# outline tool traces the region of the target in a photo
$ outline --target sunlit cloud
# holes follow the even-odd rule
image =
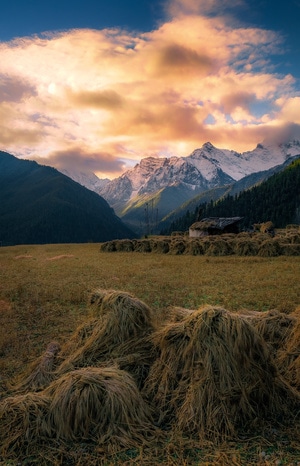
[[[60,168],[77,167],[114,177],[145,156],[186,155],[209,140],[215,145],[241,151],[251,149],[266,136],[286,127],[287,123],[299,123],[299,97],[294,90],[295,80],[291,75],[278,75],[270,62],[270,56],[283,50],[282,37],[273,31],[244,27],[236,22],[230,14],[233,6],[244,6],[243,0],[173,0],[165,3],[168,18],[153,31],[139,34],[119,29],[87,30],[74,30],[23,38],[0,44],[1,73],[0,78],[0,148]]]

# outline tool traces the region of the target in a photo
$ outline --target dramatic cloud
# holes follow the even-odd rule
[[[187,155],[208,140],[218,146],[241,151],[251,149],[266,137],[286,129],[288,123],[299,123],[299,97],[294,90],[295,81],[292,75],[276,75],[270,61],[271,54],[282,53],[282,38],[274,32],[255,28],[245,28],[236,22],[230,14],[233,6],[243,5],[242,0],[173,0],[166,3],[168,19],[153,31],[138,34],[118,29],[90,30],[72,30],[35,37],[28,37],[0,44],[1,73],[0,78],[0,148],[16,154],[62,168],[77,167],[81,170],[91,170],[103,176],[115,177],[145,156]]]

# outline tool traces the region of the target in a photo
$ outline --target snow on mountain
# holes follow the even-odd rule
[[[156,158],[152,157],[144,158],[133,168],[127,171],[119,177],[107,183],[96,191],[108,201],[111,206],[120,210],[121,206],[125,206],[127,202],[141,195],[153,193],[160,189],[180,183],[194,192],[200,192],[237,181],[250,174],[266,170],[282,164],[290,157],[300,155],[300,141],[294,140],[288,143],[280,144],[261,143],[252,151],[240,153],[226,149],[218,149],[208,142],[187,157]]]
[[[59,171],[64,174],[73,180],[77,182],[83,186],[93,191],[97,191],[98,189],[102,189],[106,184],[110,182],[110,180],[108,179],[101,179],[96,176],[93,172],[79,172],[63,169]]]

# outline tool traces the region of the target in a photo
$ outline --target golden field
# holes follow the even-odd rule
[[[241,257],[237,256],[177,255],[129,252],[100,252],[100,244],[64,244],[60,245],[19,246],[0,248],[0,394],[4,400],[10,392],[10,385],[35,361],[41,356],[50,342],[57,341],[62,346],[66,344],[79,326],[91,319],[91,308],[88,304],[90,293],[97,288],[107,290],[111,289],[129,293],[146,304],[151,309],[155,328],[159,329],[167,318],[172,307],[196,310],[204,305],[219,306],[232,313],[268,312],[275,309],[280,313],[289,316],[300,306],[300,256],[261,257],[255,256]],[[105,449],[97,448],[85,442],[74,445],[68,441],[54,444],[49,451],[36,450],[27,454],[6,451],[0,458],[0,465],[31,464],[64,464],[68,465],[157,464],[173,465],[230,464],[296,464],[300,459],[300,419],[293,424],[291,433],[286,425],[282,431],[278,427],[265,431],[258,430],[257,435],[215,443],[208,440],[201,444],[193,438],[168,435],[147,446],[124,448],[109,453]]]

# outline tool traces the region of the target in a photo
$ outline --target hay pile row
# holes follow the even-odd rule
[[[300,361],[299,356],[300,308],[290,316],[273,311],[268,313],[232,313],[219,307],[206,306],[194,311],[176,307],[170,310],[160,328],[154,328],[152,310],[147,305],[128,293],[98,289],[90,295],[89,306],[92,315],[89,321],[78,328],[68,343],[61,348],[57,343],[50,344],[45,353],[0,402],[0,442],[3,458],[11,458],[33,453],[50,445],[55,449],[62,443],[71,444],[82,442],[92,443],[110,450],[135,447],[156,442],[164,431],[198,438],[199,442],[209,440],[216,442],[235,438],[242,433],[253,433],[270,423],[278,425],[285,421],[292,422],[300,410]]]
[[[107,252],[131,252],[156,253],[180,255],[180,254],[222,256],[231,255],[272,257],[281,255],[296,256],[300,255],[300,233],[297,231],[281,235],[277,234],[274,238],[266,233],[253,233],[227,234],[216,236],[208,236],[200,238],[190,238],[186,236],[175,235],[170,237],[155,237],[147,239],[133,240],[115,240],[107,242],[101,244],[100,251]]]

